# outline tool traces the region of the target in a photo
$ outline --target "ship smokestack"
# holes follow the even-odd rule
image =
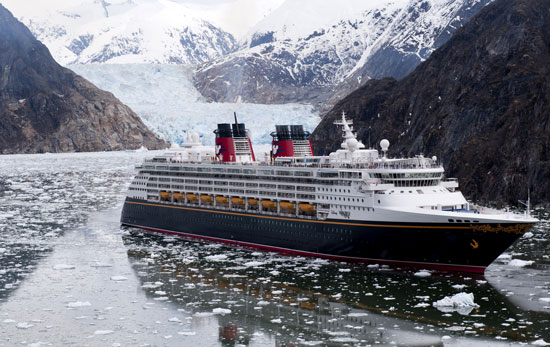
[[[234,113],[235,123],[233,124],[218,124],[218,129],[214,132],[216,135],[216,155],[219,160],[223,162],[248,161],[255,161],[255,157],[249,135],[244,123],[238,123],[236,113]]]
[[[276,131],[270,134],[273,138],[272,145],[272,158],[283,157],[295,157],[312,156],[313,153],[309,139],[310,132],[304,131],[302,125],[276,125]]]
[[[235,145],[233,137],[233,133],[231,128],[231,124],[226,123],[222,123],[217,125],[217,130],[213,131],[216,135],[215,144],[215,149],[216,157],[222,162],[232,162],[236,161],[235,149]]]

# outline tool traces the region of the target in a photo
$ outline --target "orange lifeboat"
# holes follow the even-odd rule
[[[212,203],[213,201],[213,200],[212,196],[204,194],[202,195],[201,196],[201,200],[206,203]]]
[[[174,199],[181,200],[179,201],[184,200],[185,196],[181,193],[176,192],[174,193],[173,194]]]
[[[298,206],[300,210],[304,212],[308,212],[315,213],[316,211],[314,205],[307,203],[300,203]]]
[[[228,204],[228,200],[227,197],[221,196],[216,196],[216,198],[215,198],[217,203],[222,204]]]
[[[276,207],[276,203],[274,201],[268,200],[262,200],[261,205],[262,203],[262,207],[267,208],[275,209]]]
[[[257,206],[258,204],[258,199],[250,198],[248,200],[248,204],[251,206]]]
[[[195,194],[190,193],[186,194],[187,199],[191,201],[196,201],[198,200],[198,196]]]
[[[162,191],[160,193],[160,197],[163,199],[171,200],[171,196],[170,192]]]
[[[235,197],[231,198],[231,200],[232,204],[237,205],[244,205],[244,199],[242,199],[244,198]]]
[[[295,206],[294,203],[282,201],[281,203],[280,201],[280,207],[285,210],[295,210]]]

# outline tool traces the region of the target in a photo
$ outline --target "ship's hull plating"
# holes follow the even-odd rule
[[[334,259],[366,262],[431,269],[483,273],[486,267],[491,263],[528,229],[529,224],[456,224],[389,223],[369,221],[312,220],[270,215],[262,215],[246,212],[218,210],[198,207],[149,202],[127,198],[123,208],[121,220],[122,224],[152,231],[223,242],[288,253]]]

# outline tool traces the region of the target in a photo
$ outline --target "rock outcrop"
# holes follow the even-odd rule
[[[35,39],[29,30],[12,16],[10,12],[0,5],[0,153],[30,153],[53,152],[96,151],[133,149],[145,146],[150,149],[167,147],[166,143],[150,132],[135,113],[117,99],[110,93],[100,90],[86,80],[56,63],[45,46]]]
[[[314,148],[320,153],[335,149],[341,141],[336,135],[332,122],[344,111],[353,119],[360,138],[366,145],[369,138],[376,139],[388,138],[392,144],[389,151],[394,155],[411,155],[421,153],[438,156],[447,170],[447,176],[458,177],[462,189],[469,198],[478,201],[517,205],[517,200],[526,198],[529,189],[534,203],[550,203],[550,63],[550,0],[497,0],[483,10],[407,77],[399,81],[392,79],[372,80],[337,104],[325,117],[313,134]]]

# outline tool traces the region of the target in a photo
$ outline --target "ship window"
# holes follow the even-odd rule
[[[379,205],[380,204],[380,200],[378,200]]]
[[[464,222],[469,223],[470,223],[470,220],[464,220]]]
[[[449,222],[454,222],[454,219],[448,219]]]
[[[463,221],[458,219],[457,218],[456,222],[461,223]]]

